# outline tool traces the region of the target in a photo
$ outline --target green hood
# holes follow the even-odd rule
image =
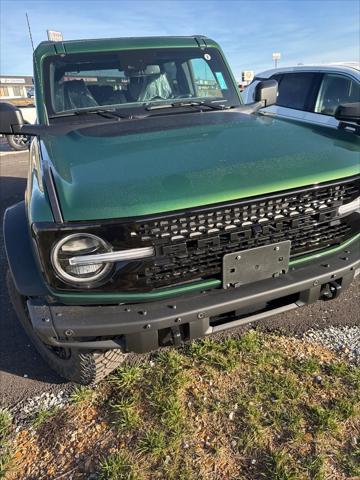
[[[139,133],[123,134],[122,129],[123,122],[118,122],[118,133],[110,135],[96,132],[104,131],[104,126],[90,135],[80,131],[61,136],[46,137],[43,141],[43,153],[53,164],[55,182],[63,215],[65,221],[107,219],[152,214],[210,204],[294,188],[354,175],[359,173],[359,140],[355,135],[326,128],[301,125],[258,115],[251,116],[235,113],[208,112],[177,115],[180,128],[143,130]],[[181,126],[184,117],[191,120],[193,126]],[[140,122],[147,122],[151,127],[152,118]],[[212,124],[207,121],[211,116]]]

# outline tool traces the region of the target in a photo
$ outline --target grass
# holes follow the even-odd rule
[[[138,452],[147,454],[148,453],[155,457],[159,457],[165,453],[167,444],[166,441],[165,433],[156,429],[151,429],[144,433],[144,436],[139,440],[138,445]]]
[[[118,369],[115,374],[112,375],[109,379],[109,381],[116,385],[118,389],[129,390],[133,389],[142,377],[142,369],[138,366],[133,366],[129,365]]]
[[[46,424],[59,410],[59,406],[55,406],[48,409],[42,408],[41,408],[32,419],[31,422],[32,427],[36,430],[39,430],[46,425]]]
[[[334,433],[338,429],[337,417],[336,413],[333,409],[320,405],[312,405],[308,407],[309,417],[309,423],[312,424],[312,428],[315,433],[320,433],[328,431]]]
[[[11,414],[8,410],[4,409],[0,409],[0,444],[2,444],[7,438],[10,432],[12,423],[12,418]]]
[[[91,388],[78,385],[73,389],[75,390],[71,393],[70,398],[71,402],[72,402],[76,404],[85,403],[91,403],[94,399],[96,395],[95,391]]]
[[[295,340],[251,331],[239,338],[228,338],[221,341],[207,339],[195,342],[181,349],[168,349],[158,352],[142,365],[124,365],[97,389],[94,403],[92,390],[80,388],[74,392],[68,414],[68,420],[61,437],[67,450],[68,439],[75,431],[77,439],[83,439],[84,446],[71,444],[80,456],[97,460],[95,472],[102,480],[108,479],[147,480],[158,478],[170,480],[260,480],[267,477],[276,480],[325,480],[329,478],[355,477],[360,474],[360,369],[339,360],[329,351]],[[55,445],[41,444],[41,435],[38,435],[39,451],[52,449],[45,462],[40,454],[31,463],[42,469],[34,473],[34,478],[51,478],[50,470],[59,462]],[[39,412],[36,424],[45,426],[48,433],[56,423],[48,413]],[[73,452],[67,461],[67,469],[77,468]]]
[[[127,454],[120,453],[116,453],[108,458],[103,460],[101,464],[101,472],[99,476],[99,480],[142,480],[142,476],[135,461]]]
[[[0,478],[4,478],[6,473],[10,467],[11,459],[11,447],[9,441],[9,437],[11,432],[12,424],[12,418],[11,414],[8,410],[4,409],[0,409]]]
[[[140,418],[135,406],[131,399],[123,399],[112,405],[113,412],[115,417],[114,422],[118,429],[123,432],[132,430],[138,426],[140,422]]]
[[[292,459],[290,454],[285,450],[280,449],[278,450],[271,451],[264,454],[264,472],[267,478],[274,480],[298,480],[298,473],[292,464]]]
[[[339,461],[341,462],[346,475],[349,477],[360,477],[360,435],[356,436],[358,437],[353,437],[352,441],[348,442],[348,448],[344,455],[339,455]]]

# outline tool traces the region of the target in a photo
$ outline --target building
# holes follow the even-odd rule
[[[28,98],[28,91],[33,88],[33,78],[30,76],[3,75],[2,75],[0,75],[0,100],[1,100]]]
[[[246,82],[247,84],[251,83],[255,76],[255,73],[256,72],[248,70],[250,71],[243,71],[242,74],[242,82]]]

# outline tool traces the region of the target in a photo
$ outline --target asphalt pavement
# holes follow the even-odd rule
[[[7,268],[2,233],[1,231],[0,242],[0,382],[0,406],[13,406],[25,399],[39,395],[45,392],[55,392],[68,388],[68,384],[51,370],[37,353],[25,334],[17,320],[9,300],[6,289],[5,277]],[[360,325],[360,282],[358,278],[348,290],[343,293],[338,299],[330,302],[321,302],[276,316],[258,323],[259,327],[265,330],[278,330],[287,335],[300,335],[309,328],[324,328],[330,325]],[[1,225],[4,211],[7,207],[23,199],[26,183],[28,160],[28,152],[11,152],[4,142],[0,140],[0,205]]]
[[[64,381],[51,370],[38,354],[27,337],[17,319],[9,300],[6,285],[6,277],[7,265],[4,247],[2,230],[1,228],[0,239],[0,377],[0,406],[11,406],[26,398],[35,396],[47,391],[53,392],[63,389],[65,385]],[[20,201],[24,198],[29,154],[25,152],[12,152],[4,143],[0,141],[0,216],[1,226],[5,209],[9,206]]]

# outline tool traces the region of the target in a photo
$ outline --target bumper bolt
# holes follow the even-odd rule
[[[150,329],[151,327],[151,325],[150,324],[146,324],[144,327],[144,329]]]
[[[236,260],[240,260],[241,259],[241,255],[237,255],[235,258]]]
[[[317,286],[319,283],[318,279],[317,281],[316,279],[313,283],[313,286]]]
[[[176,305],[169,305],[169,308],[174,309],[178,308],[177,307]]]
[[[137,312],[141,315],[147,316],[145,315],[147,315],[147,311],[141,311]]]
[[[201,312],[197,315],[198,319],[202,319],[206,317],[206,313],[205,312]]]
[[[46,323],[49,323],[50,321],[50,319],[48,318],[42,318],[42,321]]]
[[[179,317],[175,319],[175,323],[179,323],[183,320]]]
[[[72,336],[74,335],[74,331],[70,329],[68,329],[64,332],[66,336]]]

